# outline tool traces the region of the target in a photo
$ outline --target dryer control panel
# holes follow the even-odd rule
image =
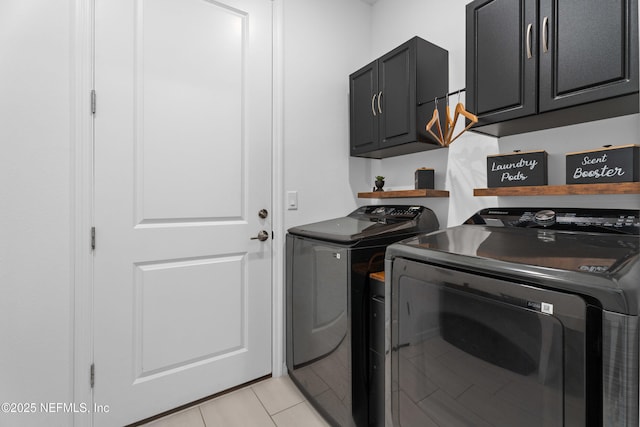
[[[502,227],[519,227],[603,233],[640,235],[640,210],[614,209],[555,208],[488,208],[480,211],[466,221],[465,224],[473,224]]]
[[[362,206],[350,214],[349,217],[360,219],[369,219],[373,221],[379,222],[382,220],[391,220],[395,219],[400,220],[412,220],[421,215],[425,209],[423,206],[395,205],[375,205],[373,206]]]

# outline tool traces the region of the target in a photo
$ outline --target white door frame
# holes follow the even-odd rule
[[[273,0],[273,6],[273,80],[273,119],[272,151],[272,207],[274,211],[272,226],[276,238],[273,245],[272,284],[272,314],[273,318],[272,331],[272,376],[277,377],[286,374],[285,359],[285,347],[286,343],[285,332],[285,238],[284,161],[284,48],[283,24],[284,20],[284,0]]]
[[[93,257],[91,249],[91,229],[93,222],[93,122],[90,93],[94,85],[93,78],[93,0],[73,0],[72,40],[72,101],[73,139],[72,144],[74,156],[72,160],[73,192],[72,220],[73,280],[73,348],[69,350],[73,357],[73,399],[76,404],[93,405],[93,398],[90,383],[90,368],[93,358],[93,307]],[[87,413],[74,413],[74,426],[91,426],[92,416]]]
[[[71,87],[73,130],[72,152],[73,176],[72,186],[73,198],[72,215],[73,275],[73,347],[70,351],[74,375],[70,380],[76,405],[85,404],[92,408],[93,402],[90,369],[93,359],[93,255],[91,249],[91,228],[94,222],[93,191],[94,128],[90,93],[94,86],[94,0],[72,0],[73,14],[72,66]],[[284,200],[283,85],[283,0],[271,0],[273,4],[273,69],[272,184],[273,230],[276,237],[273,247],[272,270],[272,374],[275,378],[286,373],[284,354],[285,339],[284,334]],[[74,413],[74,426],[92,425],[91,413]],[[96,381],[101,381],[98,367],[96,371]],[[95,402],[107,406],[109,402]],[[100,114],[98,101],[96,114]]]

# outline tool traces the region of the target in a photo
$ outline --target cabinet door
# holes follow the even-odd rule
[[[375,61],[357,71],[350,76],[350,127],[351,155],[355,155],[375,150],[379,147],[378,120],[379,113],[378,106],[378,68],[377,61]]]
[[[479,117],[481,124],[495,123],[536,113],[537,31],[536,0],[477,0],[467,5],[466,65],[467,108]]]
[[[539,105],[540,111],[546,111],[627,94],[638,91],[638,23],[637,0],[540,0],[540,80]]]
[[[380,90],[379,94],[382,108],[379,118],[380,146],[385,147],[416,141],[416,108],[415,53],[415,40],[410,40],[379,59],[379,84]]]

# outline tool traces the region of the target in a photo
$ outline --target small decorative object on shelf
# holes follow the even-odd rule
[[[639,181],[639,153],[640,145],[629,144],[631,145],[615,146],[606,145],[602,148],[593,150],[571,153],[566,153],[566,184],[588,184],[603,183],[626,182],[635,182]]]
[[[420,168],[415,171],[415,189],[434,189],[434,176],[435,172],[434,169],[426,168]]]
[[[385,177],[383,176],[376,176],[375,179],[375,186],[373,189],[374,193],[376,191],[384,191],[383,188],[385,181],[384,182]]]
[[[547,154],[544,150],[524,152],[515,149],[513,153],[503,154],[499,154],[487,156],[487,185],[489,188],[522,186],[536,186],[547,185]]]

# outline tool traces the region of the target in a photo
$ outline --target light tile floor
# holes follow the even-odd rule
[[[268,427],[297,427],[301,426],[310,427],[322,427],[328,425],[299,391],[288,376],[272,378],[219,397],[180,412],[152,422],[144,426],[149,427]]]

